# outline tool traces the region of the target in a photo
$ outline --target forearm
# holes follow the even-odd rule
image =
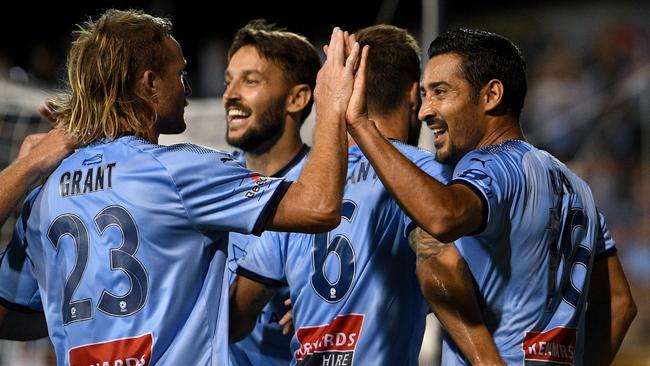
[[[297,181],[293,183],[278,206],[275,216],[270,225],[270,229],[278,231],[307,232],[321,232],[330,230],[337,226],[340,220],[341,199],[347,170],[347,141],[345,127],[345,121],[336,114],[317,113],[314,143],[309,156]]]
[[[463,190],[470,191],[466,187],[446,186],[436,180],[421,170],[397,150],[388,140],[383,137],[372,120],[365,119],[347,127],[349,132],[371,163],[385,187],[414,221],[427,232],[444,242],[451,242],[459,237],[475,230],[480,224],[480,219],[475,212],[482,212],[470,204],[480,204],[477,196],[470,200]],[[415,187],[418,189],[405,189],[405,187]]]
[[[257,316],[249,316],[252,314],[247,314],[243,312],[241,308],[238,307],[231,304],[229,322],[229,343],[235,343],[241,340],[251,333],[254,328]]]
[[[229,343],[234,343],[246,337],[254,329],[258,316],[262,309],[275,293],[276,289],[238,275],[230,286],[229,293]]]
[[[26,159],[18,159],[0,173],[0,227],[5,222],[26,192],[30,185],[34,183],[38,176],[32,167]]]
[[[585,364],[596,365],[609,365],[614,359],[631,324],[637,312],[628,284],[617,256],[612,256],[598,260],[594,264],[590,284],[588,306],[585,320],[589,341],[585,345]]]
[[[0,339],[19,341],[29,341],[43,338],[48,336],[47,326],[44,313],[36,313],[26,314],[7,309],[0,305]]]
[[[504,364],[499,355],[491,335],[483,322],[477,299],[472,284],[470,272],[455,246],[451,244],[430,241],[417,245],[417,257],[416,272],[424,295],[436,316],[462,352],[472,364],[496,365]]]

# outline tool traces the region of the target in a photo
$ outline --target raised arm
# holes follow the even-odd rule
[[[585,321],[589,340],[585,344],[585,364],[592,365],[610,365],[619,349],[632,321],[638,312],[631,294],[630,288],[617,255],[613,254],[602,258],[597,258],[594,263],[590,283],[587,312]]]
[[[239,275],[230,286],[229,323],[229,343],[234,343],[246,337],[254,328],[258,317],[262,309],[275,293],[277,288],[260,283]]]
[[[349,132],[371,163],[385,187],[400,204],[411,218],[423,229],[443,242],[450,242],[479,228],[482,218],[482,202],[477,193],[462,184],[443,185],[420,169],[399,152],[379,131],[374,121],[368,118],[365,96],[365,72],[358,72],[355,76],[355,88],[346,112],[347,128]],[[418,187],[418,189],[404,189],[404,187]]]
[[[48,174],[57,166],[59,162],[73,151],[75,141],[63,131],[55,129],[47,133],[29,135],[22,144],[18,156],[15,161],[0,173],[0,226],[4,223],[31,185],[35,184],[39,179]],[[22,341],[38,339],[47,336],[47,329],[43,313],[23,313],[7,308],[0,304],[0,339],[18,340]]]
[[[441,243],[418,227],[409,234],[409,241],[417,256],[416,273],[423,293],[434,313],[466,358],[474,365],[505,365],[498,353],[493,339],[483,322],[476,295],[473,288],[471,275],[465,262],[453,243]]]
[[[268,229],[279,231],[323,232],[336,227],[340,220],[340,210],[342,195],[347,169],[347,137],[345,125],[345,113],[352,92],[355,71],[361,54],[361,69],[365,63],[367,51],[362,54],[357,43],[346,59],[345,54],[345,33],[335,27],[327,52],[327,58],[318,74],[314,96],[316,107],[316,121],[313,148],[298,180],[292,184],[279,204]]]
[[[15,161],[0,173],[0,226],[4,223],[28,189],[42,177],[48,174],[57,166],[59,162],[73,151],[74,145],[74,139],[61,130],[55,129],[47,133],[34,134],[27,136],[22,145],[18,156]]]

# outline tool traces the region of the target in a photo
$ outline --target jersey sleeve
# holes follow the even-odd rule
[[[22,312],[42,312],[43,310],[37,281],[31,270],[32,264],[26,253],[27,246],[26,237],[26,224],[32,204],[37,192],[35,191],[28,197],[23,207],[22,213],[15,226],[12,238],[4,252],[0,254],[0,305]]]
[[[286,261],[286,255],[285,250],[288,239],[291,234],[287,233],[269,232],[262,233],[261,237],[252,238],[247,248],[247,252],[238,262],[237,274],[243,276],[260,283],[271,286],[282,286],[286,285],[286,281],[284,269],[284,264]]]
[[[604,215],[597,209],[599,226],[598,236],[596,244],[596,258],[606,257],[611,254],[616,253],[617,250],[615,241],[612,237],[607,225]]]
[[[264,229],[290,184],[283,178],[273,178],[264,176],[247,169],[229,154],[192,145],[182,145],[169,150],[174,154],[166,154],[162,159],[172,178],[190,218],[201,229],[207,231],[233,231],[242,233],[259,235]]]
[[[489,222],[502,222],[502,217],[507,214],[506,209],[508,206],[507,202],[510,192],[514,186],[514,182],[517,178],[515,169],[499,159],[498,156],[493,154],[487,155],[474,151],[463,157],[454,170],[453,177],[449,184],[462,184],[473,190],[483,202],[482,222],[477,230],[469,235],[481,234]]]

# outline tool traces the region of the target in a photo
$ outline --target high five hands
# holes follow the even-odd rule
[[[369,46],[365,46],[361,49],[354,36],[349,34],[336,27],[332,33],[329,45],[324,46],[324,51],[326,55],[326,60],[318,73],[316,87],[314,95],[318,113],[334,113],[338,119],[345,119],[347,123],[363,117],[367,117],[365,94],[365,76],[366,64]]]

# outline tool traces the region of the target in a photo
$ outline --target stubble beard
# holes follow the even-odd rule
[[[246,152],[259,154],[267,152],[272,148],[283,133],[285,127],[284,123],[286,114],[285,115],[284,107],[286,96],[282,96],[274,101],[264,110],[260,113],[258,118],[251,125],[240,137],[236,138],[231,137],[227,130],[226,135],[226,140],[228,144]]]

